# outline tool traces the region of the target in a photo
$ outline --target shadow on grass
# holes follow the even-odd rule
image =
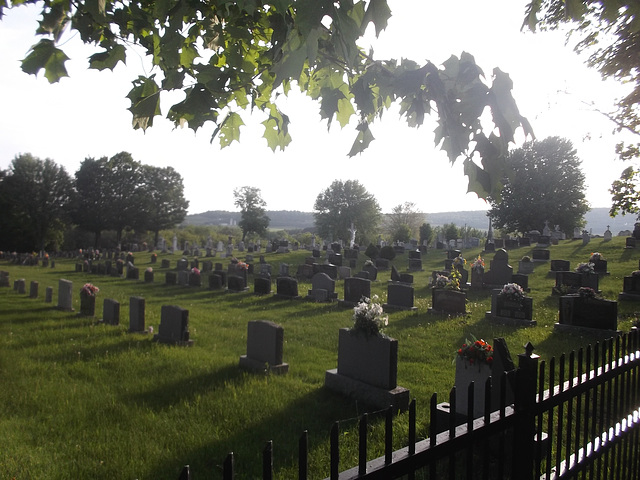
[[[193,449],[184,456],[168,453],[163,462],[157,465],[145,478],[167,478],[167,472],[176,472],[175,479],[184,465],[189,465],[194,478],[220,478],[223,463],[229,451],[234,453],[234,472],[236,478],[262,478],[262,452],[267,442],[273,441],[273,462],[275,478],[282,478],[276,474],[281,469],[297,469],[298,461],[298,442],[303,432],[308,428],[308,442],[310,454],[321,445],[326,445],[331,427],[336,419],[343,418],[340,422],[341,442],[357,442],[357,436],[344,433],[346,429],[353,430],[358,412],[353,400],[347,399],[324,388],[319,388],[310,392],[283,408],[262,416],[260,420],[247,418],[243,427],[235,430],[233,435],[227,436],[223,439],[203,442],[202,446]],[[326,469],[321,478],[327,477],[329,473],[329,456],[323,463]],[[341,465],[342,471],[355,465]],[[369,423],[381,421],[374,416]],[[223,421],[223,419],[211,419],[211,421]],[[293,421],[296,417],[306,419]],[[294,417],[290,412],[297,412]]]
[[[123,401],[137,405],[141,409],[149,409],[160,411],[187,401],[191,401],[200,395],[208,393],[214,390],[223,389],[228,384],[232,383],[236,385],[242,384],[248,375],[236,365],[228,365],[219,369],[194,376],[184,376],[177,380],[169,381],[154,389],[123,396]]]

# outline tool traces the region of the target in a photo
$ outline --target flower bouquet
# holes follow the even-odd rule
[[[494,352],[492,346],[482,339],[477,340],[473,337],[472,341],[467,340],[457,352],[458,356],[467,361],[471,365],[485,364],[492,365]]]
[[[358,304],[354,307],[353,320],[354,321],[353,330],[364,333],[366,336],[373,335],[378,335],[382,334],[382,328],[388,325],[388,315],[384,315],[382,305],[378,301],[378,296],[374,294],[371,298],[363,297]]]

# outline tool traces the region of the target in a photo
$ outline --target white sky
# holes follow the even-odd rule
[[[86,57],[94,52],[67,33],[65,50],[72,60],[66,63],[70,77],[51,85],[41,73],[37,78],[23,73],[19,63],[34,43],[38,9],[21,7],[8,11],[0,24],[0,168],[5,170],[16,155],[26,153],[56,161],[72,176],[86,157],[112,156],[121,151],[129,151],[137,161],[158,166],[173,166],[183,176],[186,198],[190,201],[189,214],[213,210],[237,210],[233,204],[233,189],[246,185],[260,188],[268,210],[312,211],[315,198],[336,179],[357,180],[376,197],[385,213],[404,201],[414,202],[421,211],[432,212],[487,209],[488,205],[474,194],[468,194],[461,163],[451,167],[445,154],[433,146],[433,125],[425,123],[419,130],[411,129],[392,111],[371,128],[376,139],[364,154],[350,159],[346,156],[354,139],[356,120],[342,131],[335,120],[330,132],[320,119],[318,106],[299,94],[291,95],[285,111],[291,118],[290,132],[294,140],[285,151],[273,153],[262,138],[261,115],[246,119],[240,142],[221,150],[217,142],[208,143],[214,127],[208,124],[195,135],[189,128],[175,130],[170,122],[158,117],[147,133],[132,129],[127,96],[132,80],[142,71],[143,59],[130,53],[127,67],[120,65],[113,72],[88,71]],[[602,82],[597,72],[588,69],[569,47],[565,47],[563,34],[520,32],[526,0],[452,0],[445,2],[418,0],[388,0],[393,16],[375,47],[376,58],[410,58],[422,64],[427,59],[439,65],[452,54],[471,53],[488,77],[495,66],[510,74],[515,86],[513,93],[523,115],[529,119],[539,140],[552,135],[569,138],[577,149],[586,177],[587,197],[592,207],[610,207],[609,187],[627,165],[615,160],[614,145],[621,137],[612,135],[613,125],[581,103],[594,101],[605,111],[621,93],[619,84]],[[169,104],[163,104],[163,114],[168,110]]]

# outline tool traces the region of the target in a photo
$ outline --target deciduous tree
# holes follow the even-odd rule
[[[632,87],[628,93],[619,99],[610,111],[601,112],[614,123],[618,132],[623,131],[640,135],[640,62],[638,58],[640,46],[640,9],[637,2],[629,0],[586,0],[575,2],[569,2],[562,0],[535,0],[528,3],[524,25],[533,30],[539,29],[556,29],[562,26],[568,26],[567,38],[575,42],[575,52],[586,55],[588,65],[598,70],[603,78],[611,78]],[[619,180],[614,181],[610,190],[612,197],[611,215],[630,213],[640,214],[640,179],[637,166],[624,168]],[[640,149],[640,143],[630,143],[620,142],[616,147],[616,152],[622,160],[638,160]]]
[[[424,222],[425,214],[419,210],[414,202],[405,202],[394,207],[391,213],[385,216],[384,221],[385,225],[385,229],[391,240],[407,241],[417,236],[420,225]]]
[[[317,196],[314,206],[314,212],[315,224],[321,237],[347,240],[351,238],[350,230],[352,225],[357,229],[356,241],[361,244],[366,243],[375,232],[381,217],[381,210],[375,197],[370,193],[357,180],[349,180],[345,181],[335,180],[330,186]]]
[[[524,233],[534,230],[542,230],[546,220],[552,228],[557,225],[566,232],[572,232],[575,227],[581,227],[585,225],[584,215],[589,209],[584,192],[584,175],[581,170],[581,162],[570,140],[550,136],[542,141],[526,142],[523,147],[511,152],[508,159],[514,170],[514,177],[505,179],[501,199],[489,198],[491,208],[488,213],[494,227],[510,233]]]
[[[262,199],[260,189],[255,187],[245,186],[234,190],[234,203],[241,211],[241,218],[239,225],[242,230],[242,240],[244,241],[248,233],[254,233],[258,235],[263,235],[266,231],[269,225],[270,219],[266,214],[266,202]]]
[[[452,162],[462,158],[470,189],[483,196],[499,190],[505,167],[504,160],[517,128],[522,127],[527,135],[531,132],[528,123],[520,114],[511,93],[512,83],[508,75],[497,68],[487,78],[471,54],[452,55],[440,68],[428,60],[422,65],[410,60],[376,59],[373,51],[366,52],[358,43],[370,24],[378,36],[384,30],[391,13],[386,0],[352,1],[314,0],[243,1],[213,0],[205,2],[141,2],[95,1],[55,2],[43,1],[42,19],[37,33],[47,36],[34,45],[22,63],[24,72],[36,74],[42,69],[49,82],[56,82],[66,75],[65,63],[68,58],[60,46],[66,29],[76,30],[82,40],[98,49],[89,59],[89,68],[109,69],[126,60],[128,46],[136,45],[147,54],[153,67],[148,74],[135,78],[129,96],[134,128],[147,129],[161,112],[161,99],[166,93],[178,90],[183,93],[182,100],[172,105],[164,115],[177,125],[198,129],[211,120],[215,125],[214,135],[223,147],[239,139],[242,116],[249,109],[263,116],[264,136],[270,148],[285,148],[291,140],[288,127],[290,118],[281,109],[281,95],[296,86],[318,103],[321,116],[330,126],[335,119],[343,127],[351,122],[357,123],[357,134],[349,155],[355,155],[367,148],[374,138],[371,126],[392,104],[399,104],[401,113],[410,127],[420,127],[426,115],[436,114],[435,143],[445,151]],[[484,128],[479,118],[489,112],[494,125]],[[16,8],[37,0],[25,0],[11,4]]]
[[[162,168],[143,164],[142,169],[143,183],[142,187],[145,204],[145,219],[146,229],[154,233],[154,245],[157,245],[160,230],[173,228],[185,219],[189,203],[184,197],[184,188],[182,176],[176,170],[171,167]]]
[[[2,210],[0,224],[3,229],[2,233],[4,248],[11,248],[20,251],[44,250],[46,246],[59,240],[69,219],[68,215],[73,191],[73,183],[71,178],[63,167],[58,165],[51,159],[42,160],[29,154],[24,154],[15,157],[8,169],[0,180],[0,206]]]

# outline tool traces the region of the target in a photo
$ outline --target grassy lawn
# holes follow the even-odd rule
[[[203,288],[166,286],[160,260],[169,257],[173,269],[180,256],[159,255],[154,284],[75,272],[75,260],[56,259],[56,268],[14,266],[0,260],[0,270],[10,271],[10,281],[25,278],[28,295],[19,294],[11,288],[0,288],[0,438],[4,439],[0,457],[0,478],[32,479],[176,479],[183,465],[190,464],[194,478],[221,478],[221,465],[228,452],[235,452],[237,478],[257,478],[261,473],[261,451],[268,440],[273,440],[276,478],[297,477],[297,443],[302,430],[309,430],[311,477],[324,478],[329,475],[328,433],[333,421],[341,421],[341,471],[357,465],[357,417],[366,407],[323,388],[325,371],[337,367],[338,328],[351,326],[351,310],[334,303],[322,304],[254,295],[252,279],[249,293],[227,293]],[[468,315],[456,317],[428,314],[431,298],[427,285],[431,271],[444,268],[445,252],[432,250],[423,256],[424,272],[414,272],[416,312],[391,312],[386,334],[399,340],[398,385],[408,388],[418,407],[418,437],[427,437],[429,399],[435,391],[443,402],[453,384],[455,350],[471,335],[489,340],[504,336],[513,356],[522,352],[524,343],[531,342],[544,361],[595,342],[603,337],[553,332],[558,315],[558,299],[550,294],[556,278],[549,273],[549,263],[537,263],[529,282],[537,327],[527,328],[496,325],[484,319],[490,307],[490,291],[471,291],[468,296]],[[581,241],[564,241],[551,248],[551,259],[570,259],[572,268],[598,250],[606,257],[610,274],[599,279],[603,297],[615,300],[622,289],[623,277],[638,269],[639,249],[624,249],[624,237],[607,242],[596,238],[584,247]],[[291,367],[285,376],[249,375],[238,368],[239,357],[245,353],[248,320],[268,319],[285,327],[284,359]],[[191,338],[196,342],[190,349],[153,343],[151,335],[128,334],[129,296],[146,298],[146,325],[159,329],[161,305],[176,305],[189,310]],[[104,298],[117,299],[121,305],[120,327],[103,325],[90,318],[78,316],[80,287],[87,281],[99,287],[95,318],[101,318]],[[74,313],[56,311],[58,281],[61,277],[73,281]],[[281,262],[289,264],[293,273],[311,252],[301,251],[264,255],[277,273]],[[620,301],[618,328],[626,332],[636,321],[640,304]],[[374,418],[371,422],[372,456],[381,455],[384,424]],[[401,414],[396,418],[394,439],[397,449],[406,444],[407,414]],[[386,301],[389,271],[382,271],[371,290]],[[519,258],[531,254],[532,247],[509,250],[510,262],[516,273]],[[149,253],[136,253],[136,263],[142,271],[151,264]],[[407,270],[407,255],[401,255],[392,262],[401,273]],[[29,281],[39,281],[39,299],[28,297]],[[54,303],[44,303],[45,287],[54,286]],[[464,250],[463,255],[470,262],[481,250]],[[299,292],[304,297],[311,283],[299,282]],[[336,292],[343,298],[343,281],[337,281]],[[356,272],[366,260],[361,253]],[[493,254],[485,255],[487,269]]]

